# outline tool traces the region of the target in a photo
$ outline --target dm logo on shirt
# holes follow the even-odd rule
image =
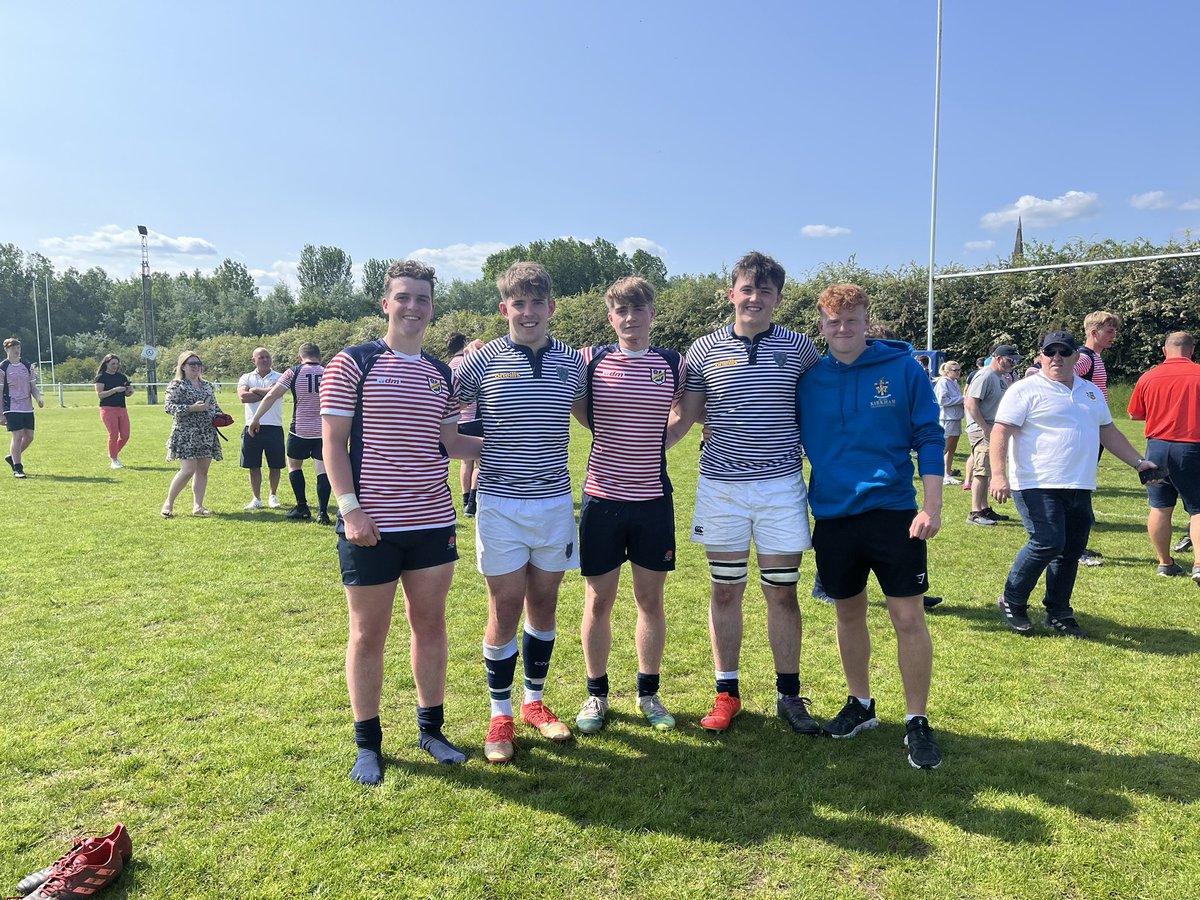
[[[440,379],[429,377],[427,379],[429,388],[432,393],[439,395],[443,393],[444,387],[444,382]]]
[[[556,374],[560,383],[566,384],[569,379],[569,369],[564,365],[559,365],[556,369]]]
[[[777,367],[782,368],[787,364],[787,353],[784,351],[773,351],[773,359]]]
[[[1088,399],[1094,401],[1096,400],[1096,396],[1094,392],[1090,390],[1088,390],[1085,392]]]
[[[895,398],[890,394],[890,384],[886,379],[880,378],[873,386],[875,397],[870,404],[870,408],[879,408],[894,407],[896,404]]]
[[[665,383],[667,374],[666,370],[660,369],[650,369],[650,378],[653,384],[657,385],[661,385]]]

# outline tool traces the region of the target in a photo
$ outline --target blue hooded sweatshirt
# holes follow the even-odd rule
[[[916,450],[919,474],[944,476],[944,433],[939,421],[939,410],[927,373],[911,355],[911,346],[905,342],[868,339],[865,351],[853,362],[845,365],[828,353],[798,381],[797,410],[803,446],[811,464],[808,500],[816,520],[843,517],[878,509],[910,510],[918,508],[913,480],[912,451]]]

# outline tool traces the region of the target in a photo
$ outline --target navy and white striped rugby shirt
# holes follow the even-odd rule
[[[819,354],[810,338],[773,323],[768,329],[751,339],[737,336],[731,324],[696,340],[686,355],[686,391],[706,394],[706,423],[711,429],[711,438],[705,443],[700,462],[700,474],[718,481],[750,481],[783,477],[800,472],[802,451],[795,399],[798,379],[818,362]]]
[[[466,356],[454,375],[457,394],[462,403],[477,402],[484,433],[478,487],[481,494],[527,499],[557,497],[571,492],[568,458],[571,411],[574,401],[586,397],[586,370],[581,354],[551,336],[544,347],[535,351],[505,336]]]

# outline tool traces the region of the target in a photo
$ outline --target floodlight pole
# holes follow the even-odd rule
[[[151,292],[150,270],[148,258],[148,229],[143,225],[139,225],[138,230],[141,237],[142,259],[141,265],[144,324],[144,353],[151,353],[147,358],[147,403],[154,406],[158,403],[157,391],[156,344],[154,313]]]
[[[934,289],[935,281],[934,276],[936,233],[937,190],[938,184],[938,157],[940,125],[941,48],[942,44],[942,0],[938,0],[937,9],[935,71],[935,84],[933,138],[930,238],[928,273],[927,325],[926,336],[926,350],[933,350]]]

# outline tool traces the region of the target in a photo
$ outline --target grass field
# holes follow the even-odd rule
[[[383,715],[388,766],[384,786],[365,790],[345,777],[354,756],[343,672],[346,625],[332,530],[285,520],[281,511],[242,512],[249,493],[231,429],[224,462],[214,464],[207,502],[217,517],[165,521],[157,514],[175,467],[163,461],[169,419],[161,409],[135,405],[126,470],[109,471],[94,395],[69,394],[70,408],[41,411],[24,483],[0,474],[0,536],[6,549],[0,619],[5,739],[0,747],[0,892],[62,852],[73,835],[126,822],[135,843],[134,861],[106,896],[139,898],[294,897],[1146,897],[1200,897],[1200,746],[1193,694],[1199,676],[1198,591],[1188,579],[1158,579],[1144,528],[1144,494],[1131,470],[1104,455],[1093,540],[1106,564],[1080,573],[1075,602],[1090,641],[1012,636],[1000,621],[993,602],[1025,533],[1016,521],[988,529],[966,526],[967,494],[948,490],[943,531],[930,545],[932,592],[947,598],[929,617],[936,655],[931,715],[946,761],[935,773],[911,769],[902,748],[904,710],[890,625],[872,584],[873,678],[882,726],[851,741],[797,739],[773,715],[773,677],[758,589],[748,590],[741,688],[748,711],[725,736],[698,728],[714,692],[706,621],[708,580],[702,552],[686,541],[696,477],[694,436],[669,455],[676,487],[680,569],[668,580],[668,640],[662,692],[680,727],[664,736],[647,729],[633,709],[633,603],[623,583],[611,669],[615,715],[605,732],[558,748],[526,732],[515,764],[491,768],[479,752],[489,712],[479,651],[486,605],[470,524],[459,526],[461,558],[452,595],[447,734],[472,754],[464,768],[439,768],[415,747],[414,700],[402,617],[390,637]],[[845,699],[830,607],[806,598],[814,569],[805,558],[803,684],[819,719],[833,715]],[[571,723],[586,690],[578,636],[583,582],[573,573],[564,582],[547,699]],[[579,432],[571,444],[576,491],[588,444]],[[1120,425],[1141,445],[1139,428],[1118,414]]]

